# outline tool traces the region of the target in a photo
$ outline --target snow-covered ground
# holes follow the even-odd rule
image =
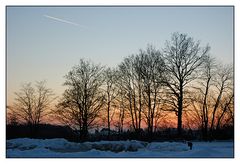
[[[21,138],[17,139],[7,140],[7,151],[6,153],[7,157],[233,157],[233,141],[217,142],[193,142],[193,148],[194,149],[190,150],[186,143],[178,142],[154,142],[150,143],[139,141],[109,141],[91,142],[77,143],[69,142],[64,139],[38,139]]]

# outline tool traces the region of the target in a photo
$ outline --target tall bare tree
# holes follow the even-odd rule
[[[107,118],[108,136],[110,135],[111,121],[114,115],[114,106],[116,106],[116,103],[114,102],[118,94],[116,86],[116,82],[117,78],[116,73],[117,73],[114,69],[108,68],[104,71],[104,79],[105,77],[104,87],[106,98],[106,106]]]
[[[93,64],[91,61],[80,59],[79,64],[74,66],[70,72],[65,76],[66,80],[64,85],[68,87],[65,91],[61,100],[57,106],[57,113],[59,118],[64,122],[69,124],[73,127],[77,127],[79,130],[81,139],[86,139],[88,132],[89,128],[94,125],[94,121],[98,116],[100,110],[104,104],[104,94],[102,88],[104,80],[103,75],[103,66]]]
[[[143,88],[142,90],[143,98],[143,104],[146,109],[143,112],[145,116],[147,125],[148,127],[148,133],[151,135],[153,131],[154,123],[154,117],[155,119],[157,112],[158,114],[160,113],[155,111],[160,110],[160,105],[161,97],[160,93],[161,91],[163,78],[164,68],[164,62],[160,53],[160,52],[151,46],[148,46],[146,51],[141,50],[139,55],[135,56],[140,62],[139,66],[137,70],[141,76],[141,80]]]
[[[216,77],[214,76],[216,73],[216,64],[215,59],[209,56],[207,56],[204,61],[202,67],[199,71],[199,74],[201,74],[194,88],[196,89],[197,96],[195,96],[192,100],[193,105],[197,105],[200,109],[201,110],[196,109],[195,111],[200,113],[201,127],[204,140],[208,138],[209,121],[211,106],[212,106],[211,99],[211,94],[213,86],[213,79]],[[193,107],[197,108],[196,106]]]
[[[120,87],[125,90],[125,98],[128,102],[128,107],[132,122],[133,129],[137,132],[141,129],[141,121],[143,120],[146,122],[150,136],[153,131],[154,123],[158,122],[153,120],[158,114],[158,120],[161,113],[156,111],[160,109],[160,92],[162,85],[162,80],[165,67],[164,66],[164,62],[161,53],[149,44],[146,50],[140,50],[138,54],[133,55],[126,58],[124,60],[119,66],[120,75],[121,74],[119,82],[121,82]]]
[[[166,42],[166,46],[164,49],[164,57],[166,66],[166,70],[167,74],[165,84],[169,88],[169,92],[173,101],[172,102],[173,105],[171,110],[176,113],[178,119],[178,123],[177,127],[179,136],[182,132],[182,114],[184,107],[184,98],[186,86],[197,77],[196,71],[202,64],[210,48],[209,46],[204,47],[200,47],[200,42],[195,40],[191,37],[187,36],[187,34],[173,33],[171,40]]]
[[[45,81],[35,82],[37,83],[33,87],[31,83],[27,83],[23,84],[20,90],[20,91],[15,93],[16,96],[14,105],[11,109],[12,114],[16,115],[18,120],[25,123],[29,125],[38,125],[46,115],[49,112],[50,104],[54,99],[54,95],[52,90],[46,87],[46,83]]]
[[[214,135],[214,130],[219,130],[224,124],[227,125],[227,124],[231,125],[233,110],[233,104],[234,96],[233,91],[232,74],[233,72],[231,66],[225,66],[216,63],[214,59],[208,56],[204,62],[203,67],[199,71],[199,75],[201,71],[201,76],[198,81],[193,88],[196,89],[194,94],[192,96],[192,106],[193,110],[191,117],[195,116],[195,122],[200,122],[202,131],[203,139],[211,139]]]
[[[140,98],[142,93],[138,91],[142,90],[138,87],[142,87],[139,80],[140,78],[140,74],[137,74],[135,69],[134,67],[135,59],[134,55],[133,55],[124,59],[124,60],[119,66],[119,74],[118,87],[121,87],[124,91],[124,98],[126,101],[130,115],[133,129],[137,132],[141,127],[142,116],[141,115],[142,111],[141,102],[142,100],[138,98]]]
[[[224,66],[222,65],[218,65],[220,66],[216,69],[218,70],[216,74],[216,78],[214,80],[216,93],[216,97],[213,98],[213,102],[214,102],[212,114],[211,119],[211,123],[210,128],[211,132],[213,131],[216,126],[216,115],[218,112],[219,108],[221,104],[222,99],[224,95],[225,94],[230,92],[230,98],[230,102],[233,97],[233,91],[232,93],[233,87],[233,70],[232,65],[228,65]]]
[[[116,87],[118,90],[117,96],[118,95],[116,98],[116,104],[118,105],[117,112],[118,118],[117,116],[115,126],[117,127],[119,134],[123,132],[124,125],[124,121],[126,116],[126,112],[127,106],[128,106],[126,102],[127,102],[126,97],[127,90],[124,87],[123,89],[124,84],[123,86],[123,80],[121,80],[121,72],[118,70],[116,70],[116,79],[117,79],[116,83]]]

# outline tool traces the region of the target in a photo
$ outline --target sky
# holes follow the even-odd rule
[[[175,32],[186,33],[196,40],[200,40],[202,46],[210,45],[211,49],[210,54],[219,61],[225,64],[233,63],[233,7],[12,7],[8,6],[6,12],[6,22],[7,63],[7,101],[9,105],[14,98],[14,92],[17,92],[23,83],[43,80],[47,80],[47,86],[53,89],[57,96],[64,92],[64,77],[71,69],[74,65],[78,64],[80,58],[91,59],[94,63],[112,67],[117,66],[126,56],[137,53],[139,49],[145,49],[147,44],[151,44],[160,49],[164,48],[164,44],[166,40],[170,40],[171,34]]]

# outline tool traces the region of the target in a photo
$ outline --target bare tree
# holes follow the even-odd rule
[[[217,112],[218,112],[220,104],[221,104],[222,98],[226,92],[232,92],[233,88],[233,70],[232,65],[227,65],[225,66],[219,65],[218,70],[216,76],[216,78],[214,79],[216,96],[217,97],[213,97],[213,102],[214,102],[212,114],[211,121],[210,129],[211,131],[212,132],[216,126],[216,122],[215,121]],[[233,94],[231,94],[232,96],[230,96],[230,102],[233,97]]]
[[[124,60],[119,66],[119,74],[118,87],[121,87],[124,91],[124,98],[126,101],[130,115],[133,129],[137,132],[141,127],[141,120],[142,122],[141,114],[142,110],[141,103],[142,99],[140,99],[142,94],[140,91],[141,83],[142,82],[137,79],[140,79],[140,74],[137,74],[134,67],[135,59],[134,55],[133,55],[124,59]]]
[[[140,50],[138,54],[130,56],[124,59],[124,60],[119,66],[120,77],[118,83],[121,82],[120,88],[125,90],[125,98],[128,103],[128,111],[129,111],[132,123],[131,125],[135,132],[140,132],[141,126],[141,121],[144,120],[148,127],[148,132],[151,136],[154,127],[154,123],[160,122],[153,119],[157,116],[159,120],[160,116],[160,112],[156,110],[160,110],[160,102],[161,98],[160,93],[162,86],[162,81],[164,70],[164,62],[161,55],[159,51],[154,48],[149,44],[146,50]]]
[[[166,78],[165,85],[169,88],[169,92],[171,96],[172,104],[171,110],[175,112],[177,116],[178,120],[178,124],[177,128],[178,130],[178,134],[181,135],[182,131],[182,114],[184,107],[184,97],[186,90],[186,86],[197,77],[196,71],[202,64],[210,48],[207,46],[203,48],[200,47],[200,41],[194,41],[193,38],[189,37],[185,34],[173,33],[171,40],[166,42],[166,46],[164,50],[164,56],[166,67]]]
[[[108,132],[108,136],[110,135],[111,121],[114,115],[114,106],[116,106],[116,103],[114,102],[118,94],[116,86],[116,79],[117,81],[116,71],[114,69],[108,68],[104,71],[105,84],[104,88],[106,96],[106,102],[107,122]]]
[[[208,101],[210,101],[209,98],[209,94],[210,88],[212,84],[211,82],[213,77],[213,74],[215,74],[215,66],[216,66],[213,58],[210,58],[208,55],[205,61],[204,60],[203,68],[204,68],[202,80],[203,78],[204,82],[202,82],[202,85],[204,89],[202,90],[203,94],[202,111],[202,121],[203,135],[206,139],[208,135],[208,131],[209,115],[209,105]]]
[[[87,137],[89,128],[94,125],[94,121],[98,116],[100,110],[103,106],[105,97],[102,88],[104,80],[103,77],[103,66],[93,64],[92,62],[81,59],[80,60],[79,64],[73,67],[71,71],[65,76],[66,80],[64,85],[68,87],[65,91],[61,100],[57,106],[57,111],[58,116],[63,122],[68,123],[72,127],[76,127],[79,129],[81,138],[84,139]]]
[[[121,80],[121,73],[118,69],[115,73],[116,73],[116,79],[119,79],[116,82],[116,87],[118,90],[117,96],[118,95],[116,98],[116,104],[120,107],[116,108],[118,109],[117,112],[118,118],[117,116],[115,126],[117,127],[118,131],[119,134],[123,132],[124,125],[124,121],[126,116],[126,112],[127,106],[128,106],[126,102],[127,102],[126,97],[126,91],[127,93],[126,89],[123,88],[124,84],[123,86],[123,80]]]
[[[204,60],[203,66],[199,72],[202,72],[200,77],[194,87],[196,93],[192,95],[192,105],[193,111],[191,116],[197,116],[195,122],[200,119],[203,138],[205,139],[209,139],[209,137],[214,137],[214,130],[220,130],[220,128],[223,124],[228,125],[224,123],[226,119],[228,120],[232,120],[233,102],[234,97],[233,92],[232,73],[232,69],[231,65],[227,66],[224,66],[220,64],[216,64],[215,59],[208,57]],[[209,132],[210,129],[210,134]]]
[[[148,128],[148,133],[151,135],[153,131],[154,123],[154,119],[158,113],[158,118],[160,113],[160,112],[156,110],[160,110],[160,104],[161,98],[160,94],[162,86],[163,77],[164,69],[164,62],[160,53],[160,52],[151,46],[148,46],[147,50],[145,51],[141,51],[141,53],[135,58],[140,60],[140,66],[137,70],[141,76],[142,85],[143,87],[142,91],[143,95],[143,104],[145,108],[146,106],[146,110],[143,110],[144,116],[145,114],[146,121]]]
[[[220,130],[221,126],[226,125],[233,125],[233,119],[232,115],[234,106],[234,96],[233,92],[229,92],[231,93],[225,95],[221,102],[220,106],[220,110],[219,110],[217,119],[216,130]],[[225,117],[225,121],[224,119]]]
[[[29,125],[33,125],[35,126],[39,124],[42,120],[48,113],[50,109],[50,104],[55,98],[53,97],[54,95],[52,90],[46,87],[46,83],[45,81],[36,82],[35,87],[33,87],[31,83],[27,83],[23,84],[20,90],[20,91],[15,93],[16,96],[14,105],[11,109],[12,114],[16,115],[16,118],[20,121],[25,123]]]
[[[197,90],[196,91],[197,95],[195,97],[193,96],[192,102],[194,106],[195,111],[195,112],[199,112],[201,123],[202,134],[204,139],[207,139],[208,137],[209,121],[210,112],[212,104],[211,101],[211,96],[210,92],[212,92],[214,75],[216,74],[216,66],[215,59],[210,57],[211,56],[207,56],[204,61],[202,67],[199,71],[199,74],[201,74],[198,80],[198,83],[196,83],[195,87],[192,87]],[[196,104],[198,107],[195,106]],[[197,108],[199,108],[199,109],[195,109]]]

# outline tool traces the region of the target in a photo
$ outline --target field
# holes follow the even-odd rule
[[[164,158],[171,157],[169,158],[182,157],[198,158],[217,157],[223,157],[234,158],[234,145],[233,141],[224,141],[202,142],[193,142],[193,147],[191,151],[186,142],[151,142],[151,143],[133,140],[129,141],[110,141],[88,142],[79,143],[69,142],[64,139],[38,139],[20,138],[16,139],[7,140],[7,145],[6,157],[18,157],[16,158],[36,157],[48,158],[55,157],[63,157],[80,158],[85,157],[89,158],[94,157],[125,157],[130,158],[135,157],[140,158],[145,157]]]

